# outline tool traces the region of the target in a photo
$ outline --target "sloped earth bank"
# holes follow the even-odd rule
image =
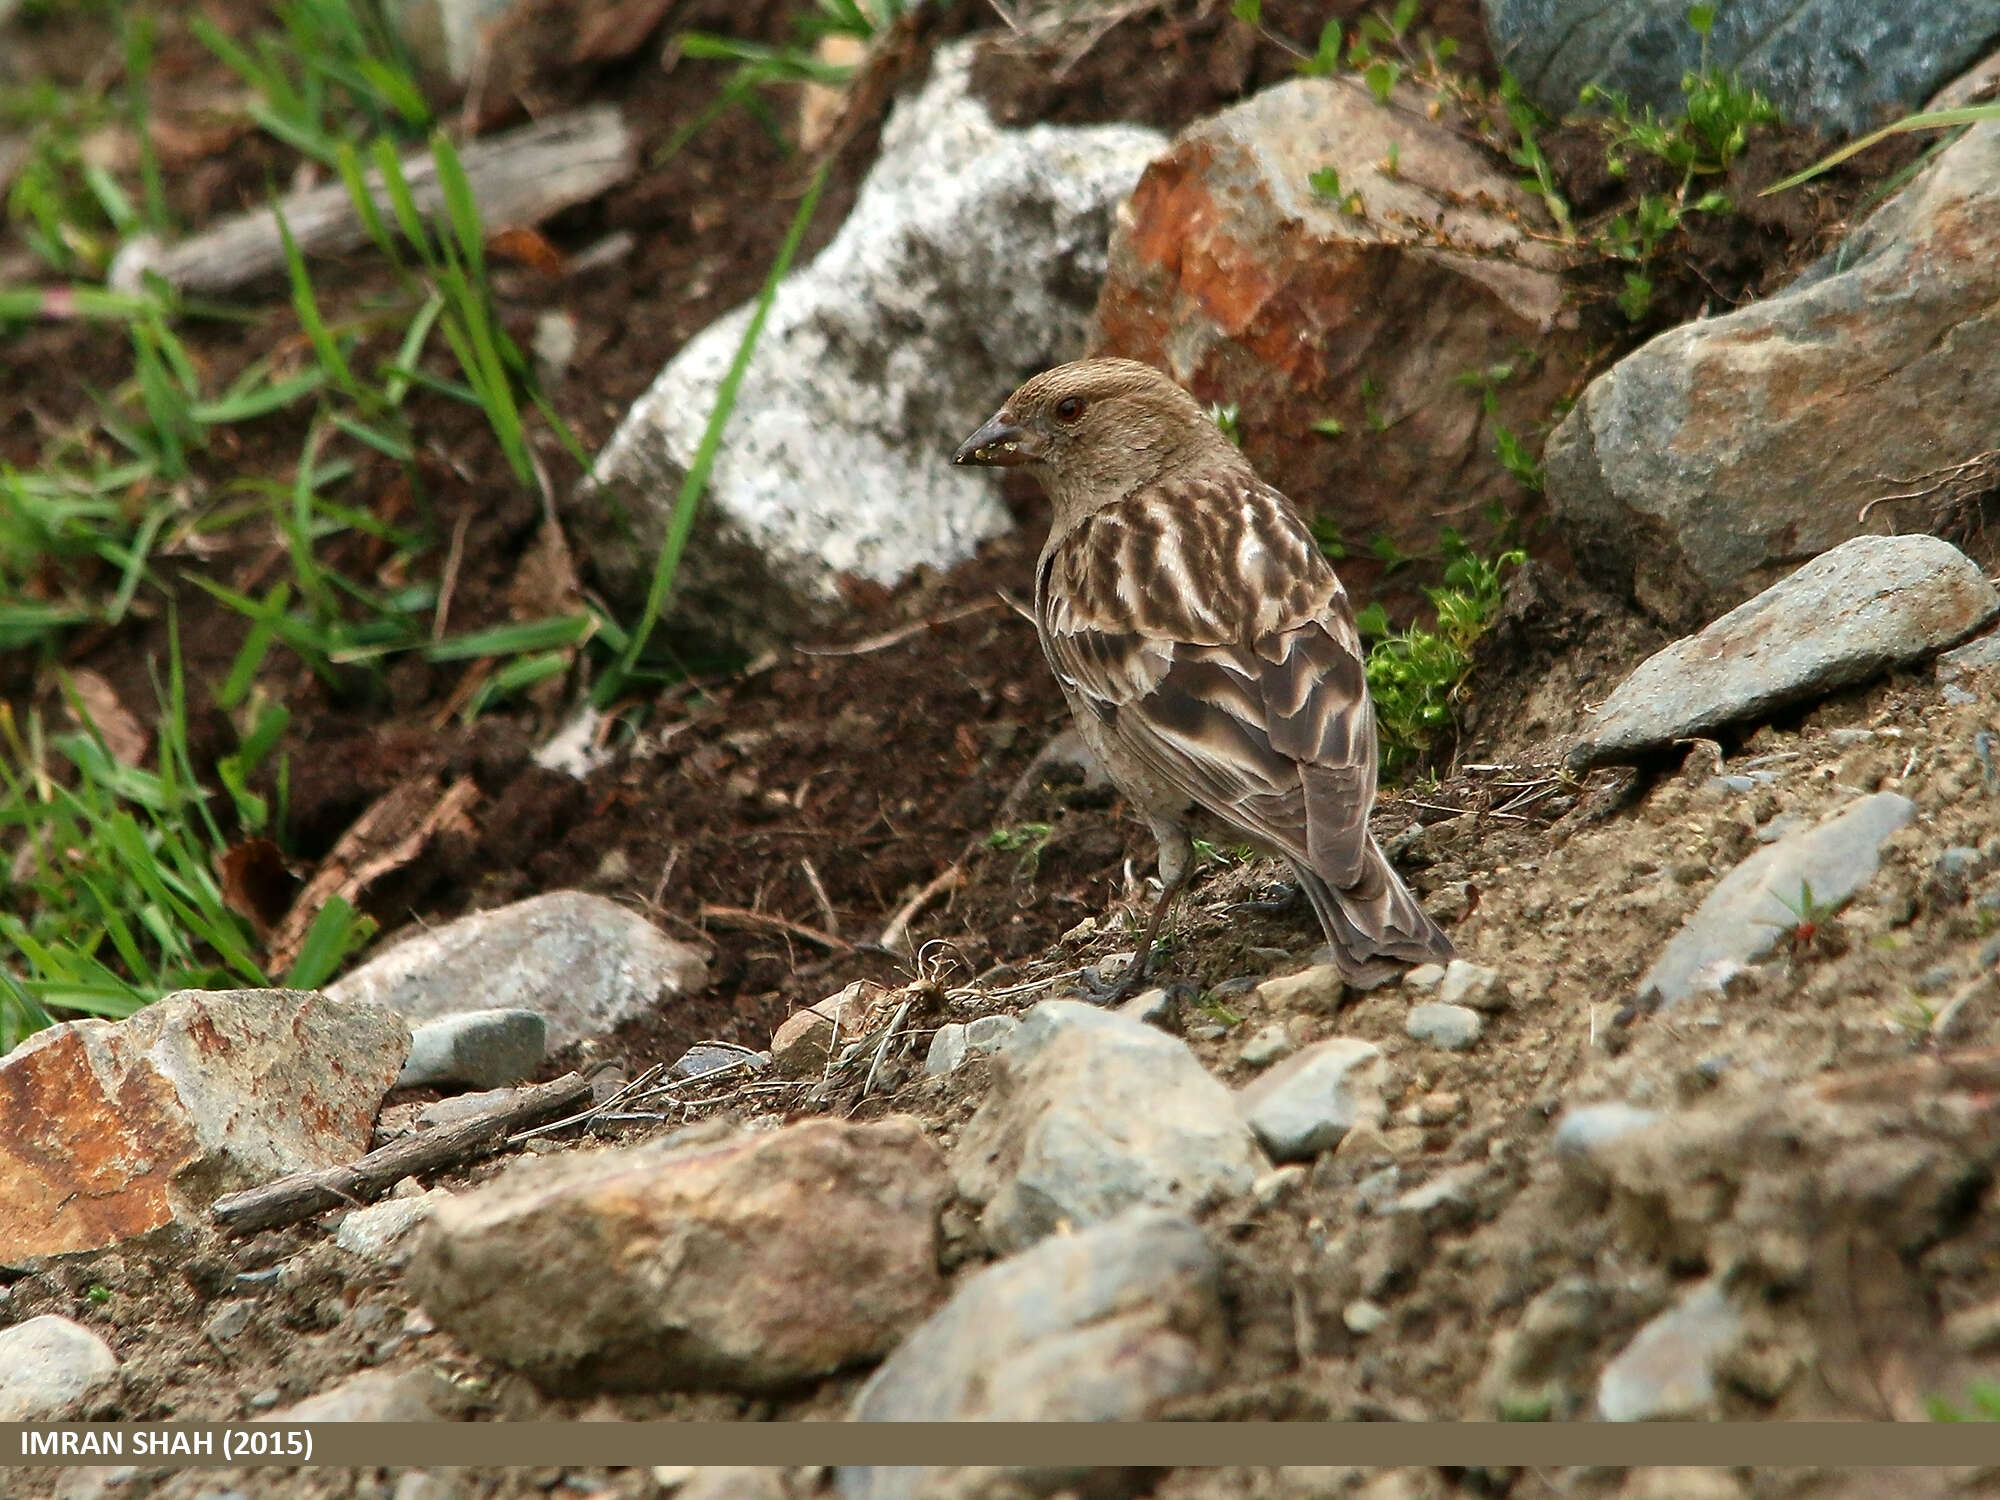
[[[1571,780],[1555,768],[1583,716],[1662,636],[1613,605],[1539,571],[1520,578],[1483,658],[1464,745],[1441,777],[1385,795],[1377,827],[1468,959],[1500,974],[1507,992],[1470,1045],[1450,1051],[1405,1033],[1414,991],[1394,986],[1332,1010],[1255,984],[1306,966],[1319,937],[1306,919],[1241,911],[1274,872],[1257,866],[1211,869],[1183,907],[1169,975],[1206,991],[1179,1024],[1204,1069],[1234,1088],[1287,1051],[1339,1036],[1381,1048],[1385,1117],[1306,1165],[1265,1178],[1201,1216],[1220,1257],[1225,1337],[1217,1379],[1168,1414],[1236,1419],[1576,1417],[1611,1396],[1664,1416],[1913,1418],[1995,1369],[2000,1247],[1986,1201],[2000,1137],[1990,1116],[2000,1024],[1992,933],[2000,916],[2000,793],[1992,771],[1993,694],[1952,702],[1923,668],[1850,691],[1677,762]],[[704,905],[758,909],[860,943],[957,858],[968,878],[915,923],[982,984],[918,1028],[1022,1010],[1068,985],[1000,995],[1127,951],[1151,846],[1112,796],[1062,766],[1023,777],[1062,719],[1026,626],[993,595],[1024,593],[1042,511],[1016,494],[1023,531],[962,570],[857,614],[853,638],[955,615],[902,640],[844,656],[791,653],[678,698],[642,745],[579,782],[528,761],[550,724],[494,717],[465,730],[433,728],[454,684],[422,669],[393,678],[387,703],[335,702],[307,678],[270,684],[295,707],[294,835],[314,857],[380,792],[427,769],[469,772],[482,790],[473,834],[444,845],[370,898],[388,927],[541,892],[580,886],[628,903],[716,952],[707,992],[544,1070],[615,1058],[632,1074],[708,1037],[762,1047],[787,1013],[864,976],[899,985],[911,976],[891,957],[703,923]],[[437,1414],[470,1419],[832,1419],[846,1415],[867,1369],[773,1395],[552,1396],[437,1330],[400,1271],[337,1246],[337,1215],[247,1239],[214,1235],[6,1271],[0,1323],[56,1312],[100,1333],[122,1363],[93,1416],[222,1420],[283,1408],[364,1370],[441,1375]],[[628,223],[645,231],[636,261],[575,292],[583,349],[562,407],[591,443],[680,341],[750,290],[789,210],[759,188],[777,168],[754,125],[725,119],[700,152],[642,180],[575,237]],[[1722,876],[1778,831],[1882,791],[1916,805],[1851,906],[1786,933],[1774,959],[1668,1011],[1622,1016],[1644,970]],[[1802,1472],[1691,1477],[1678,1489],[1619,1474],[1191,1470],[1145,1481],[1158,1496],[1863,1495],[1878,1481]],[[1283,71],[1261,48],[1223,68],[1202,41],[1216,21],[1147,19],[1119,28],[1085,77],[1148,81],[1127,114],[1169,127]],[[445,463],[436,477],[439,525],[472,515],[460,584],[471,628],[519,567],[538,515],[493,473],[468,477]],[[993,1083],[989,1061],[926,1078],[920,1051],[817,1108],[863,1121],[907,1114],[947,1152]],[[402,1495],[394,1473],[26,1477],[25,1495]],[[443,1495],[661,1494],[669,1482],[641,1471],[438,1474]],[[37,366],[109,367],[116,349],[65,327],[19,340],[0,387],[24,411]],[[196,679],[226,672],[241,630],[185,590],[181,631]],[[159,628],[78,645],[138,710]],[[657,137],[704,80],[640,69],[613,84]],[[948,1280],[959,1285],[985,1263],[963,1205],[946,1208]],[[1019,118],[1098,116],[1040,80]],[[1904,1479],[1899,1495],[1976,1493],[1976,1480],[1941,1472]],[[1564,1117],[1598,1104],[1661,1114],[1643,1143],[1611,1112]],[[269,451],[231,457],[282,472],[301,434],[276,432]],[[424,1183],[462,1191],[503,1171],[492,1162]],[[0,428],[0,454],[26,457],[33,418]],[[466,451],[463,417],[439,414],[439,452]],[[610,1127],[589,1142],[645,1140],[663,1127]],[[1802,225],[1784,243],[1802,261],[1825,225]],[[774,1483],[813,1494],[827,1476],[796,1473]],[[203,559],[222,578],[254,558]],[[223,373],[256,351],[214,352]]]

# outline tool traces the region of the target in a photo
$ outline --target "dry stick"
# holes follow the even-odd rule
[[[741,930],[757,931],[798,938],[837,953],[852,952],[852,945],[835,936],[775,915],[736,907],[704,904],[698,909],[697,916],[703,923]]]
[[[634,140],[614,106],[592,106],[468,144],[459,153],[486,232],[536,224],[569,207],[592,200],[633,173],[637,162]],[[143,271],[153,271],[179,290],[209,293],[227,291],[284,269],[285,257],[276,214],[266,207],[224,219],[197,236],[165,249],[144,239],[133,242],[115,260],[109,280],[114,287],[136,291]],[[343,180],[286,196],[280,203],[296,243],[305,255],[343,254],[363,247],[370,237]],[[400,163],[421,215],[435,216],[444,206],[435,162],[426,148]],[[385,218],[390,209],[379,171],[369,170],[364,179]]]
[[[797,648],[802,654],[823,657],[857,656],[885,649],[929,630],[981,614],[998,607],[1002,601],[998,597],[966,605],[939,615],[918,620],[851,644],[840,646],[801,646]]]
[[[903,953],[909,925],[922,910],[939,895],[958,888],[964,882],[965,872],[961,864],[955,862],[920,890],[894,914],[878,939],[876,945],[893,953]]]
[[[210,1212],[219,1225],[240,1234],[292,1224],[333,1208],[372,1198],[407,1176],[455,1164],[499,1146],[512,1130],[568,1108],[590,1094],[591,1084],[581,1075],[572,1073],[549,1083],[523,1090],[488,1112],[393,1143],[347,1164],[298,1173],[258,1187],[217,1199]]]

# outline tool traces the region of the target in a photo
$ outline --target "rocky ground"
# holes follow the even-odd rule
[[[1612,320],[1606,269],[1558,257],[1534,196],[1470,124],[1341,78],[1291,80],[1282,49],[1208,11],[1126,17],[1060,73],[1009,43],[933,37],[877,143],[835,174],[836,221],[772,311],[772,345],[694,552],[689,616],[740,656],[668,694],[632,736],[547,706],[457,726],[443,674],[413,669],[367,712],[295,670],[293,837],[308,868],[382,872],[349,888],[393,931],[319,995],[254,989],[175,996],[124,1022],[57,1025],[0,1058],[0,1419],[1922,1420],[2000,1375],[2000,719],[2000,600],[1990,445],[2000,234],[2000,124],[1974,128],[1903,184],[1914,153],[1879,156],[1792,211],[1681,245],[1646,322]],[[1357,593],[1396,602],[1439,573],[1389,560],[1442,525],[1527,541],[1446,738],[1383,792],[1376,831],[1461,955],[1367,994],[1341,985],[1308,914],[1264,901],[1277,870],[1216,850],[1181,907],[1159,984],[1115,1011],[1084,998],[1125,964],[1152,894],[1144,831],[1062,732],[1062,708],[1020,618],[1041,512],[935,462],[1014,372],[1091,344],[1174,362],[1201,396],[1234,401],[1247,452],[1338,524]],[[1105,1473],[853,1471],[70,1472],[25,1478],[29,1496],[840,1496],[961,1495],[1771,1497],[1877,1495],[1881,1478],[1816,1471],[1191,1470]],[[562,510],[593,583],[614,596],[637,577],[602,504],[671,496],[737,325],[721,321],[783,222],[718,156],[627,192],[636,223],[705,205],[738,241],[672,235],[568,306],[608,356],[571,393],[606,461]],[[527,567],[540,510],[463,468],[445,513],[479,514],[471,596]],[[71,648],[131,704],[147,621]],[[1545,499],[1494,455],[1494,434],[1547,423]],[[185,629],[197,677],[226,673],[241,632],[197,611]],[[841,433],[825,510],[792,501],[815,433]],[[1424,19],[1487,69],[1481,17],[1441,4]],[[1898,1480],[1908,1496],[1987,1493],[1991,1474],[1936,1470]],[[663,132],[685,103],[635,73],[623,104]],[[1977,56],[1940,32],[1912,107]],[[664,347],[636,349],[618,321],[656,292]],[[980,177],[973,194],[926,177],[926,143]],[[1819,148],[1785,136],[1756,165],[1768,182]],[[1369,213],[1301,185],[1334,161]],[[1450,377],[1513,358],[1522,369],[1469,394]],[[1854,125],[1807,92],[1786,105],[1828,131]],[[1535,7],[1488,5],[1484,27],[1513,38]]]

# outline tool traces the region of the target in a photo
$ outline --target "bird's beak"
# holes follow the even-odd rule
[[[957,449],[952,460],[953,464],[1010,467],[1025,464],[1040,456],[1039,450],[1025,430],[1018,426],[1004,408],[975,432]]]

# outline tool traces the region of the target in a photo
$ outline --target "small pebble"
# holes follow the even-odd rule
[[[1506,980],[1498,971],[1455,958],[1445,969],[1437,989],[1437,998],[1440,1003],[1451,1006],[1463,1006],[1486,1012],[1496,1012],[1506,1009],[1511,997]]]
[[[1379,1329],[1388,1319],[1388,1312],[1377,1304],[1366,1299],[1357,1299],[1344,1306],[1342,1313],[1343,1323],[1349,1331],[1357,1336],[1365,1336]]]
[[[1465,1006],[1428,1002],[1413,1007],[1406,1016],[1404,1030],[1411,1038],[1448,1050],[1462,1050],[1473,1045],[1483,1032],[1484,1021],[1477,1012]]]
[[[1261,1069],[1292,1054],[1296,1049],[1283,1023],[1273,1022],[1261,1028],[1242,1048],[1241,1057],[1246,1064]]]
[[[1445,967],[1434,963],[1425,963],[1412,968],[1401,977],[1404,988],[1420,992],[1427,992],[1437,989],[1447,973]]]
[[[1301,1164],[1288,1164],[1261,1175],[1252,1185],[1252,1198],[1260,1209],[1275,1208],[1289,1199],[1307,1179],[1308,1169]]]

